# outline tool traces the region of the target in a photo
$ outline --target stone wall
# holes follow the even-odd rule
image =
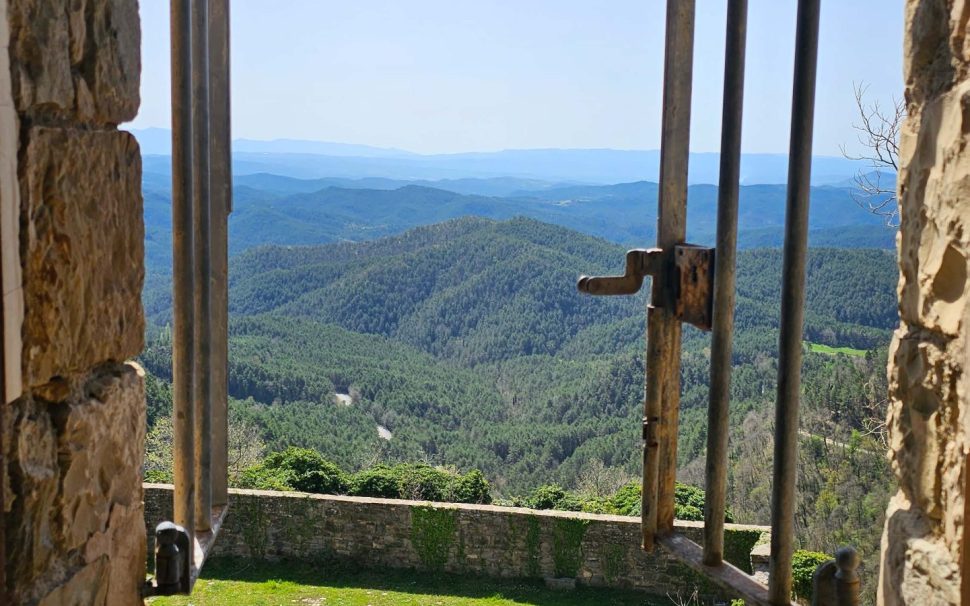
[[[116,126],[135,117],[139,103],[140,37],[137,0],[1,0],[0,9],[1,52],[0,107],[12,108],[12,117],[2,122],[5,150],[14,140],[15,158],[3,156],[1,169],[13,165],[15,178],[0,170],[4,249],[16,246],[20,284],[16,286],[22,309],[19,351],[3,350],[20,368],[20,389],[3,409],[6,569],[7,588],[15,604],[139,604],[146,552],[140,471],[144,445],[145,401],[142,371],[125,361],[139,354],[143,345],[144,322],[140,299],[143,276],[143,221],[140,153],[133,137]],[[6,237],[15,232],[19,245]],[[9,226],[9,211],[18,223]]]
[[[215,545],[214,555],[260,558],[334,558],[364,566],[434,570],[498,577],[571,577],[586,585],[635,588],[665,596],[688,596],[697,588],[702,595],[727,597],[684,566],[661,552],[646,555],[640,548],[639,518],[504,507],[230,489],[230,508]],[[768,540],[767,527],[727,524],[725,542],[728,559],[750,572],[752,547],[760,540]],[[145,520],[149,526],[171,519],[172,493],[171,485],[145,484]],[[702,538],[701,522],[677,522],[677,530],[698,542]]]
[[[901,274],[898,288],[900,320],[889,355],[890,401],[889,413],[890,459],[900,487],[888,508],[883,540],[879,603],[884,604],[957,604],[970,602],[968,548],[967,456],[970,451],[970,391],[968,387],[970,323],[970,285],[967,278],[970,265],[970,38],[967,34],[970,5],[966,0],[911,0],[907,1],[904,46],[905,98],[908,116],[902,129],[898,186],[901,216],[898,250]]]

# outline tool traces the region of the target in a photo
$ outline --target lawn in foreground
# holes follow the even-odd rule
[[[288,561],[271,563],[234,559],[215,559],[207,563],[191,597],[162,597],[149,600],[150,606],[291,606],[507,606],[512,605],[555,606],[669,606],[673,603],[667,599],[652,597],[636,592],[603,589],[581,588],[568,592],[556,592],[546,589],[541,581],[523,580],[512,581],[419,572],[386,570],[382,571],[353,569],[324,562],[317,563]]]

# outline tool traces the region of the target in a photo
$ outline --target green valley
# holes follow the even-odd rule
[[[541,486],[554,484],[602,498],[639,475],[645,297],[589,298],[574,290],[577,275],[619,272],[625,248],[579,232],[521,217],[503,221],[466,217],[375,240],[317,246],[264,246],[247,249],[231,259],[230,392],[233,421],[253,429],[268,453],[294,446],[312,448],[350,473],[382,463],[421,462],[459,471],[482,470],[498,500],[522,497]],[[803,547],[829,552],[840,541],[875,550],[890,477],[878,440],[884,409],[886,349],[895,320],[895,265],[891,253],[870,249],[814,249],[810,251],[806,297],[803,428],[808,436],[803,443],[798,526]],[[753,249],[739,253],[729,509],[740,522],[766,523],[770,501],[771,423],[773,416],[781,254],[777,249]],[[710,338],[699,330],[685,330],[679,456],[682,482],[702,486]],[[148,288],[145,299],[154,325],[143,361],[153,376],[150,418],[164,420],[169,405],[165,384],[170,374],[169,312],[165,290]],[[831,535],[832,521],[837,519],[841,534]]]

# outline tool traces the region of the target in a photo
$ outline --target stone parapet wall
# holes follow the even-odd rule
[[[140,153],[133,137],[116,126],[135,117],[139,103],[140,35],[137,0],[0,0],[0,38],[3,42],[0,84],[0,129],[6,141],[0,147],[0,201],[4,240],[4,327],[21,326],[15,339],[4,338],[9,397],[4,400],[2,433],[7,589],[13,604],[53,606],[63,604],[140,604],[146,553],[141,484],[145,428],[144,375],[138,367],[126,362],[143,348],[144,320],[140,297],[144,278],[144,235]],[[22,314],[12,323],[7,297],[15,291]],[[15,273],[19,284],[6,284]],[[20,366],[16,382],[8,379]]]
[[[231,490],[229,511],[216,542],[214,555],[259,558],[332,558],[365,566],[433,570],[497,577],[571,577],[586,585],[633,588],[660,595],[688,597],[696,588],[702,596],[728,597],[662,551],[647,555],[640,548],[639,518],[482,505],[453,504],[270,491]],[[750,572],[752,547],[767,538],[767,527],[728,524],[726,530],[726,553],[732,562]],[[145,520],[149,526],[171,519],[172,489],[171,485],[145,484]],[[676,530],[698,542],[702,538],[701,522],[677,522]]]

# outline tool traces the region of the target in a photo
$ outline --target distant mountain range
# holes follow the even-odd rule
[[[536,181],[603,184],[636,181],[657,181],[659,172],[659,150],[567,149],[534,149],[423,155],[397,149],[338,143],[283,139],[267,141],[241,139],[234,141],[234,170],[237,175],[267,173],[304,179],[337,178],[349,179],[378,178],[410,181],[508,178]],[[787,156],[783,154],[743,154],[740,180],[744,184],[777,184],[787,182]],[[145,160],[145,170],[167,174],[170,170],[170,131],[163,129],[131,130],[140,143]],[[861,170],[870,170],[868,163],[829,156],[816,156],[813,160],[812,182],[816,185],[843,184]],[[717,184],[720,158],[717,153],[694,153],[690,155],[689,180],[691,184]]]
[[[235,177],[234,210],[230,218],[230,252],[234,254],[262,245],[306,245],[373,240],[420,226],[468,216],[502,220],[522,216],[572,229],[626,246],[649,246],[655,241],[658,184],[644,181],[606,185],[558,185],[512,178],[492,179],[467,179],[433,182],[411,182],[386,179],[326,179],[304,180],[269,174],[254,174]],[[825,186],[811,188],[810,243],[814,246],[834,246],[844,248],[893,248],[895,231],[885,227],[881,219],[857,207],[848,188]],[[751,185],[740,189],[739,244],[742,248],[781,246],[783,240],[785,185]],[[146,259],[150,270],[167,272],[171,265],[171,222],[170,177],[145,171],[143,185],[146,223]],[[688,192],[688,239],[699,244],[713,244],[716,225],[717,187],[710,185],[691,185]]]

